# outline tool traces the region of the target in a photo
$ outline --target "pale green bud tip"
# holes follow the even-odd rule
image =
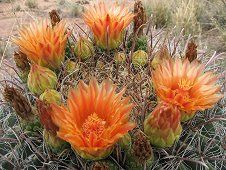
[[[137,68],[142,67],[146,65],[148,61],[148,55],[145,51],[141,50],[137,50],[137,51],[133,53],[132,59],[132,63],[136,69]]]
[[[126,56],[124,52],[117,52],[116,54],[115,52],[114,59],[115,63],[118,64],[123,64],[126,60]]]
[[[40,66],[36,64],[33,64],[29,73],[27,82],[29,90],[33,93],[37,95],[41,95],[46,89],[54,89],[57,83],[57,76],[54,72],[47,68]]]
[[[80,37],[76,44],[75,45],[74,51],[76,56],[79,57],[81,57],[81,59],[85,60],[91,57],[94,53],[94,47],[92,43],[92,42],[87,39],[83,37]]]
[[[61,96],[59,92],[53,89],[46,89],[44,93],[41,94],[39,98],[41,99],[39,100],[46,101],[49,103],[54,103],[58,105],[60,105],[61,101]]]

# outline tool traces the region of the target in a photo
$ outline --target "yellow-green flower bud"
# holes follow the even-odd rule
[[[85,60],[91,57],[94,53],[94,47],[92,43],[92,42],[87,39],[83,37],[80,37],[78,41],[75,45],[74,51],[76,56],[79,57],[81,57],[81,59]]]
[[[46,143],[54,153],[58,153],[61,152],[69,146],[69,144],[63,140],[57,137],[56,134],[53,133],[44,129],[43,132],[43,137]]]
[[[116,54],[115,52],[114,59],[115,63],[118,64],[123,64],[126,60],[126,56],[124,52],[117,52]]]
[[[38,65],[37,64],[33,64],[29,73],[27,82],[29,90],[33,93],[37,95],[39,95],[43,93],[46,89],[54,89],[57,83],[57,77],[55,73],[49,69]]]
[[[128,133],[124,135],[123,138],[120,139],[118,143],[122,149],[130,149],[131,147],[131,137],[129,133]]]
[[[71,73],[75,71],[76,69],[78,72],[79,68],[79,64],[71,60],[68,60],[65,65],[65,70],[66,68],[67,73]]]
[[[40,95],[39,99],[42,101],[47,101],[49,103],[54,103],[58,105],[60,105],[61,101],[61,96],[59,92],[53,89],[46,89],[45,92]]]
[[[188,112],[181,110],[180,109],[181,115],[181,122],[185,122],[192,119],[194,116],[196,112],[194,111]]]
[[[145,51],[141,50],[137,50],[137,51],[133,53],[132,59],[132,63],[136,69],[137,68],[142,67],[146,65],[148,61],[148,55]]]

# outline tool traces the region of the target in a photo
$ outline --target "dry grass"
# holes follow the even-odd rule
[[[12,54],[12,43],[8,41],[5,39],[0,39],[0,55],[1,59],[3,55],[4,56],[7,58],[9,58]]]
[[[144,0],[145,8],[146,6],[147,13],[150,17],[151,22],[152,22],[158,27],[156,28],[166,27],[170,29],[174,27],[175,26],[178,33],[183,29],[184,29],[184,34],[186,35],[190,34],[195,35],[199,34],[201,30],[199,23],[197,19],[198,4],[197,1],[193,0],[173,0],[175,1],[169,0],[160,0],[162,1],[156,0]]]

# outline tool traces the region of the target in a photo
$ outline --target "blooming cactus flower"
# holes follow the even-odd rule
[[[144,125],[144,131],[149,138],[152,145],[153,145],[164,148],[167,147],[171,147],[174,143],[176,141],[179,139],[182,129],[180,122],[180,113],[177,107],[166,103],[161,102],[145,120]]]
[[[124,7],[124,5],[120,6],[119,6],[115,3],[110,9],[105,6],[107,5],[103,2],[98,3],[100,4],[95,4],[94,6],[90,6],[86,9],[84,14],[83,15],[84,20],[85,22],[93,32],[95,41],[100,48],[107,49],[107,48],[112,49],[118,48],[122,41],[124,29],[129,25],[132,20],[134,16],[134,15],[127,10],[129,9]]]
[[[48,25],[47,21],[42,21],[44,22],[37,23],[33,23],[29,26],[23,27],[20,30],[19,35],[21,35],[17,38],[13,38],[13,42],[18,45],[20,49],[32,62],[37,64],[41,66],[47,67],[54,70],[59,68],[61,64],[64,60],[64,58],[66,43],[68,35],[66,32],[66,29],[65,22],[62,21],[52,28],[52,27]]]
[[[59,106],[52,104],[52,113],[51,113],[53,122],[59,127],[59,131],[57,132],[57,136],[70,143],[73,149],[82,157],[86,159],[96,160],[104,158],[110,154],[115,143],[127,133],[127,132],[135,127],[134,123],[129,122],[129,116],[130,112],[133,107],[133,104],[129,103],[129,98],[122,98],[123,93],[124,95],[124,90],[119,93],[115,93],[116,86],[111,84],[110,80],[105,80],[100,86],[94,77],[93,77],[88,86],[81,80],[77,89],[71,89],[68,96],[67,107],[63,105]]]
[[[204,65],[195,60],[191,64],[187,58],[184,62],[180,59],[167,59],[169,60],[164,60],[162,64],[157,66],[155,71],[152,71],[152,75],[154,87],[157,95],[161,100],[178,106],[182,113],[182,121],[187,121],[185,120],[191,119],[195,112],[199,110],[202,110],[213,107],[216,102],[223,96],[218,93],[221,87],[219,85],[215,85],[217,78],[212,72],[208,72],[204,73]]]
[[[57,77],[55,73],[49,69],[44,67],[42,67],[36,64],[33,64],[31,67],[31,69],[28,75],[28,79],[27,82],[29,90],[33,93],[37,95],[41,95],[47,89],[54,89],[57,83]]]

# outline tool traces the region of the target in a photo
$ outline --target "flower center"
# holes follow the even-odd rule
[[[179,80],[178,85],[181,90],[186,91],[187,91],[192,88],[191,81],[188,79],[183,78]]]
[[[104,119],[99,118],[97,114],[95,113],[92,114],[88,116],[88,117],[83,124],[82,127],[83,132],[86,137],[89,138],[90,134],[93,133],[98,136],[104,131],[105,127],[106,121],[102,120]]]

